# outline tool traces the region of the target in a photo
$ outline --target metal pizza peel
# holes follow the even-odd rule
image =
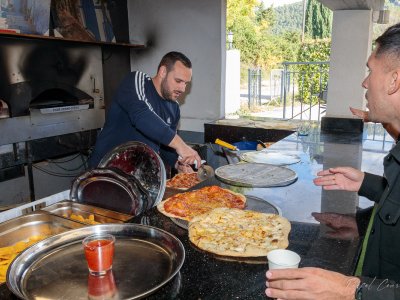
[[[197,176],[200,181],[203,181],[214,176],[214,170],[212,167],[202,164],[204,165],[201,165],[197,172]]]
[[[205,165],[206,161],[202,159],[201,163],[202,163],[200,167],[198,168],[197,173],[197,178],[201,181],[203,181],[214,176],[215,173],[213,168],[211,166]]]
[[[193,169],[197,169],[197,178],[201,181],[203,181],[214,176],[215,173],[213,168],[211,166],[205,165],[206,161],[207,160],[201,160],[201,164],[199,168],[197,165],[197,161],[196,161],[193,163],[195,164],[191,166],[195,168]],[[178,160],[182,159],[181,155],[180,157],[179,155]]]

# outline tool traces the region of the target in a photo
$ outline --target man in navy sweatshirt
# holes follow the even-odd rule
[[[138,71],[132,72],[123,80],[114,96],[112,103],[107,114],[104,126],[98,137],[94,150],[89,159],[89,167],[96,167],[105,154],[118,145],[130,141],[139,141],[145,143],[158,153],[169,166],[177,168],[181,172],[192,172],[191,164],[201,165],[201,159],[196,151],[187,145],[177,134],[177,128],[180,118],[180,109],[177,100],[181,94],[185,92],[186,87],[191,80],[192,74],[192,63],[184,54],[177,52],[168,52],[162,59],[158,67],[157,74],[152,78],[146,74]]]

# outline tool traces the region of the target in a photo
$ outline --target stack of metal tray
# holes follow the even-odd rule
[[[80,222],[84,224],[88,224],[93,225],[97,223],[103,224],[108,223],[123,223],[129,221],[133,216],[102,208],[72,201],[66,200],[51,205],[41,209],[48,212],[68,219],[72,219],[73,221]],[[78,220],[75,218],[71,218],[72,214],[82,217],[82,220]],[[91,214],[95,222],[92,222],[88,219]]]

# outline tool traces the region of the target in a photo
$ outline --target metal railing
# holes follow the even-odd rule
[[[369,149],[369,151],[374,152],[388,152],[392,147],[395,143],[395,141],[391,135],[384,129],[381,123],[370,123],[366,128],[364,132],[365,138],[364,136],[365,141],[382,141],[381,147],[379,148],[375,148]]]
[[[325,115],[326,109],[327,91],[328,87],[327,85],[329,73],[329,61],[321,62],[282,62],[283,69],[272,69],[268,81],[263,81],[260,68],[248,70],[248,94],[242,94],[241,97],[247,97],[249,108],[273,102],[275,108],[273,116],[270,111],[265,113],[266,117],[280,118],[285,119],[316,120],[320,121],[321,117]],[[370,151],[388,151],[394,142],[392,137],[388,134],[381,124],[371,124],[364,133],[366,141],[382,141],[381,149],[375,149]],[[262,84],[267,85],[266,89]]]
[[[326,106],[326,101],[327,85],[329,73],[329,62],[283,62],[283,70],[281,82],[282,119],[297,119],[320,120],[321,116],[325,114]]]
[[[249,109],[253,108],[256,105],[260,106],[261,104],[261,82],[262,76],[261,69],[257,68],[258,69],[248,69],[248,105]]]
[[[274,109],[266,112],[266,116],[285,119],[301,119],[318,120],[325,114],[326,108],[327,85],[329,72],[329,62],[282,62],[283,69],[273,69],[270,73],[269,80],[263,80],[262,75],[261,68],[248,69],[248,93],[240,96],[247,98],[249,109],[266,104]]]

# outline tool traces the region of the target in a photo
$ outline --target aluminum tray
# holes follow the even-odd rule
[[[30,214],[15,218],[0,224],[0,247],[10,246],[18,242],[26,240],[33,236],[40,235],[53,235],[73,229],[80,228],[84,226],[80,223],[53,215],[46,212],[35,212]]]
[[[88,298],[88,284],[90,280],[82,244],[83,238],[91,234],[102,232],[113,234],[116,238],[114,259],[112,272],[115,281],[116,299],[139,299],[152,293],[172,279],[179,271],[184,262],[185,252],[182,243],[174,236],[163,230],[153,227],[134,224],[108,224],[91,226],[66,232],[46,239],[25,250],[11,264],[7,274],[7,286],[17,296],[24,299],[70,299],[78,300]]]
[[[136,216],[152,206],[152,201],[149,194],[133,176],[129,175],[118,169],[114,168],[97,168],[85,172],[76,178],[72,185],[70,193],[70,199],[77,202],[92,205],[119,212]]]
[[[105,223],[122,223],[130,220],[133,216],[105,209],[98,207],[75,202],[67,200],[50,205],[41,209],[43,210],[56,215],[60,216],[65,217],[65,215],[69,216],[72,214],[80,215],[85,219],[89,218],[89,214],[94,216],[94,221],[104,224]],[[91,223],[81,222],[84,223],[89,224]],[[75,219],[71,219],[75,221]],[[69,217],[66,218],[70,219]]]

